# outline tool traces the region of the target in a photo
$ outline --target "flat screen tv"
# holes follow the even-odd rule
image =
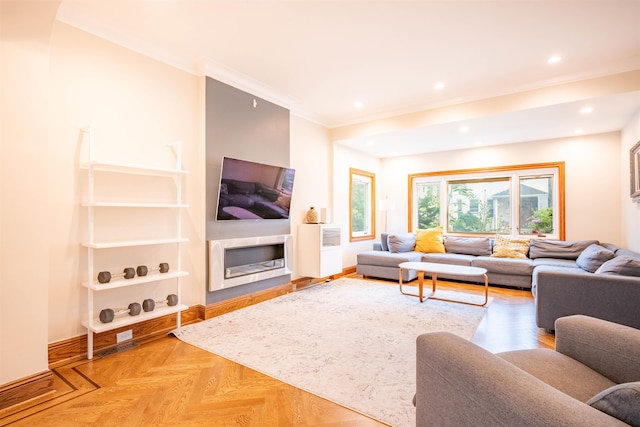
[[[295,173],[294,169],[236,159],[223,156],[217,208],[216,220],[252,220],[275,219],[288,219]]]

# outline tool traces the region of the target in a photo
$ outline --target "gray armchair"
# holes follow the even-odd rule
[[[556,320],[556,350],[544,349],[523,350],[493,354],[458,336],[444,332],[422,334],[417,339],[417,388],[415,397],[417,426],[503,426],[534,427],[581,426],[623,426],[640,424],[640,389],[638,384],[627,384],[640,381],[640,330],[587,316],[575,315]]]

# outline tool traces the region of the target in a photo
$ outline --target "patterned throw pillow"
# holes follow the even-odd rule
[[[416,230],[416,240],[415,251],[426,253],[445,253],[445,247],[443,241],[443,226],[427,229],[420,229]]]
[[[493,250],[492,257],[509,258],[518,258],[522,259],[527,258],[527,254],[529,250],[530,239],[524,238],[517,238],[500,235],[496,235]]]

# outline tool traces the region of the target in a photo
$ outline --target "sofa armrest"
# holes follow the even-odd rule
[[[508,426],[530,427],[572,426],[624,426],[625,424],[559,391],[501,358],[462,338],[447,332],[421,334],[417,339],[416,402],[416,426]]]
[[[617,383],[640,381],[640,330],[595,318],[581,315],[575,315],[561,318],[556,321],[556,350],[580,362]]]

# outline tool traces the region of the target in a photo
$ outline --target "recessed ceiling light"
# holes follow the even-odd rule
[[[445,85],[443,82],[438,82],[434,85],[434,89],[436,90],[440,90],[444,89]]]
[[[468,126],[464,125],[459,127],[459,132],[464,133],[468,132],[469,128]]]
[[[362,108],[363,106],[363,102],[361,101],[358,101],[354,102],[354,107],[357,108]]]
[[[586,106],[580,109],[580,111],[581,114],[587,114],[591,113],[594,109],[594,108],[590,106]]]
[[[563,58],[559,55],[554,55],[548,58],[547,63],[552,64],[560,62],[562,59]]]
[[[376,144],[375,143],[373,140],[368,140],[367,143],[368,146],[372,146]]]
[[[483,144],[484,143],[480,140],[479,140],[475,142],[475,145],[478,146],[482,146]]]
[[[577,135],[583,134],[583,130],[579,128],[574,130],[574,134]]]

